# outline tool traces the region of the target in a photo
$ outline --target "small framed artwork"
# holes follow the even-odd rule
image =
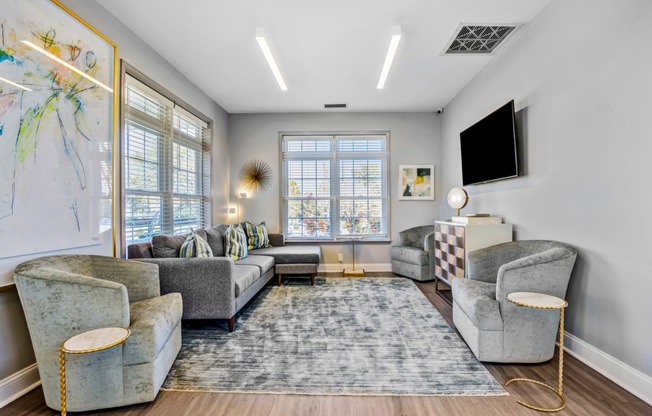
[[[434,165],[399,165],[399,182],[400,200],[434,200]]]

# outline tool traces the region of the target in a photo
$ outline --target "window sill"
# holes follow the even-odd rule
[[[302,243],[311,244],[351,244],[351,240],[345,238],[337,239],[289,239],[285,238],[285,243],[298,244],[304,244]],[[386,238],[364,238],[362,239],[356,240],[355,245],[362,244],[389,244],[393,240]]]

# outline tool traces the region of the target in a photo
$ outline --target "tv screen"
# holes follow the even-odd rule
[[[460,133],[462,172],[463,185],[476,184],[514,177],[518,176],[518,167],[515,128],[514,102],[512,100],[465,130]]]

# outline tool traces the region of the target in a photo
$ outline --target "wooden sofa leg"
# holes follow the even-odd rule
[[[229,317],[228,324],[228,332],[230,333],[234,331],[235,321],[235,315],[230,318]]]
[[[315,282],[315,273],[312,273],[311,276],[311,286],[314,286]]]
[[[278,286],[281,286],[282,284],[282,274],[278,274]]]

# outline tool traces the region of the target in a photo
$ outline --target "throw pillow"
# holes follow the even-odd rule
[[[265,222],[262,222],[257,226],[249,222],[246,222],[246,232],[248,239],[248,250],[270,247],[269,241],[268,232],[266,228]]]
[[[153,253],[155,258],[162,258],[179,257],[180,249],[186,239],[186,236],[157,235],[152,237],[152,245]]]
[[[211,248],[205,240],[196,233],[194,232],[187,237],[185,241],[182,245],[180,249],[180,257],[213,257],[213,253]]]
[[[169,258],[173,257],[176,258],[180,257],[180,249],[187,237],[187,235],[157,235],[152,237],[152,250],[155,258]],[[207,240],[206,234],[204,230],[196,230],[193,232],[205,240]]]
[[[225,254],[234,260],[238,260],[247,257],[248,253],[247,237],[242,227],[239,225],[230,225],[225,232],[225,245],[226,247]]]
[[[221,224],[205,229],[207,236],[206,240],[211,248],[215,257],[225,257],[225,232],[229,225]]]

